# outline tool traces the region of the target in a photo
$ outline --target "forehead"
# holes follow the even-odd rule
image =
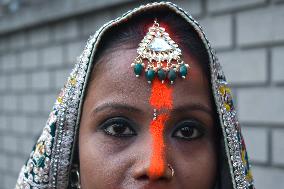
[[[132,48],[127,48],[121,47],[103,55],[103,57],[98,61],[92,74],[94,74],[92,77],[93,79],[89,85],[87,97],[91,97],[96,105],[102,103],[112,103],[112,102],[142,106],[142,105],[149,106],[149,99],[152,86],[147,81],[144,75],[142,75],[138,78],[135,77],[131,64],[137,55],[136,49]],[[201,101],[206,104],[210,104],[210,95],[209,82],[200,65],[195,59],[188,54],[184,53],[183,56],[184,61],[190,65],[188,76],[185,80],[178,77],[173,85],[170,85],[167,81],[164,85],[168,85],[173,88],[173,105],[177,106],[181,104]]]

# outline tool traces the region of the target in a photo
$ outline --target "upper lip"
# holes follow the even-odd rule
[[[143,182],[143,181],[139,183],[136,183],[130,187],[128,188],[131,189],[171,189],[171,188],[169,184],[170,183],[164,182],[166,181],[162,182],[157,181],[155,182],[147,181]]]

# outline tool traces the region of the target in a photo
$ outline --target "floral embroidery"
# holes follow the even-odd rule
[[[22,169],[23,175],[19,178],[17,187],[20,188],[26,188],[42,186],[47,185],[49,181],[49,175],[51,160],[52,147],[55,134],[56,112],[57,111],[52,111],[40,137],[37,142],[32,151],[29,159]],[[25,180],[26,181],[21,184],[21,180]]]

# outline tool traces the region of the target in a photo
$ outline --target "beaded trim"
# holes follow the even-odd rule
[[[150,3],[131,10],[119,17],[105,24],[89,39],[85,48],[82,54],[78,59],[76,64],[70,75],[66,84],[57,99],[43,132],[37,143],[33,149],[29,159],[23,167],[21,171],[17,182],[16,189],[43,188],[67,188],[69,179],[69,174],[72,162],[72,158],[77,131],[79,126],[82,101],[92,65],[94,54],[103,33],[115,24],[125,21],[134,14],[145,9],[149,9],[162,6],[171,9],[181,16],[191,24],[199,34],[205,45],[210,56],[210,61],[212,88],[219,116],[222,129],[228,163],[230,170],[231,178],[234,189],[253,189],[254,187],[246,151],[235,109],[232,102],[232,98],[219,62],[215,55],[215,51],[213,50],[200,25],[186,12],[173,3],[167,2],[160,2],[158,3]]]

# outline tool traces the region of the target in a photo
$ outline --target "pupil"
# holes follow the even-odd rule
[[[188,137],[192,136],[193,132],[193,129],[192,129],[188,127],[185,127],[181,129],[181,132],[183,136]]]
[[[113,125],[113,130],[117,133],[123,133],[126,129],[127,128],[123,126],[125,125],[118,124],[114,124],[116,125]]]

